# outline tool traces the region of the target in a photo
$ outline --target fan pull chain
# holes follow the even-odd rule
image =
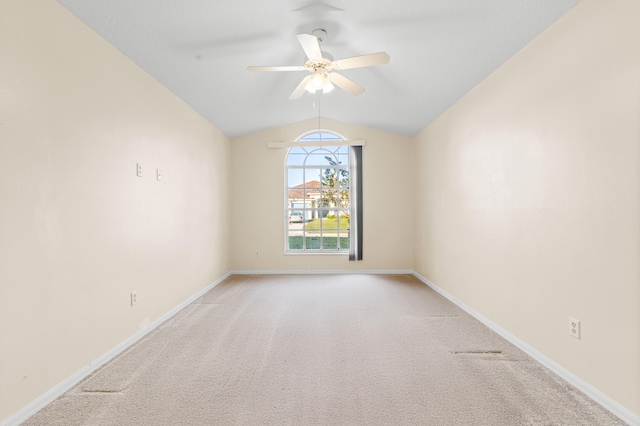
[[[320,122],[321,111],[320,106],[321,102],[320,101],[320,97],[318,94],[318,92],[316,92],[316,95],[318,99],[317,104],[318,102],[318,134],[320,137],[321,142],[322,140],[322,135],[321,131]]]

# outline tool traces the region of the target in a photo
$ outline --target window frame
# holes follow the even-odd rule
[[[321,183],[324,170],[347,170],[347,176],[350,176],[349,144],[343,136],[332,130],[321,129],[305,132],[290,145],[285,158],[284,172],[285,176],[284,225],[284,254],[289,255],[349,255],[352,243],[351,238],[351,225],[347,228],[340,228],[340,220],[337,221],[337,227],[328,230],[331,231],[336,230],[336,248],[327,248],[323,247],[325,239],[321,220],[319,230],[319,248],[313,248],[307,247],[306,219],[309,211],[316,219],[331,211],[335,211],[338,218],[343,214],[350,215],[352,211],[351,204],[351,185],[347,184],[349,202],[346,206],[340,202],[342,193],[345,189],[339,182],[338,187],[326,187],[330,191],[336,191],[338,206],[323,206],[319,205],[308,207],[306,193],[314,191],[321,194],[325,187]],[[302,248],[290,249],[291,225],[289,221],[290,214],[297,211],[303,211],[303,225],[301,230],[302,242]],[[337,160],[342,156],[346,156],[347,164],[340,162],[335,165],[327,164],[317,165],[310,165],[306,164],[311,154],[320,150],[325,150]],[[296,148],[301,148],[306,154],[302,165],[289,165],[289,157]],[[289,187],[289,175],[291,170],[303,170],[302,186]],[[318,178],[320,183],[320,187],[307,187],[306,170],[315,170],[319,171]],[[303,203],[302,207],[294,207],[292,200],[289,196],[292,189],[301,189],[303,196],[298,203]],[[342,235],[345,231],[349,242],[345,248],[341,246]],[[314,200],[319,201],[323,197],[314,195]],[[337,172],[338,176],[345,174]],[[322,143],[326,141],[326,145]]]

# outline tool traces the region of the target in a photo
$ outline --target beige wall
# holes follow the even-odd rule
[[[424,130],[416,138],[416,184],[414,270],[635,413],[640,415],[640,187],[640,3],[636,0],[584,0]],[[568,335],[569,316],[582,321],[582,340]]]
[[[229,270],[404,270],[413,269],[637,414],[640,410],[640,190],[640,29],[640,4],[635,0],[585,0],[413,139],[323,118],[321,126],[351,139],[364,139],[365,261],[349,263],[345,255],[284,256],[284,149],[266,149],[267,142],[290,141],[317,127],[317,118],[229,140],[53,0],[0,0],[0,420],[9,416]],[[582,340],[568,336],[568,316],[582,320]],[[138,291],[139,305],[129,307],[129,292]],[[164,181],[154,181],[154,169],[163,169]],[[137,162],[144,165],[144,177],[134,176]]]
[[[237,270],[405,270],[411,269],[412,185],[411,139],[405,137],[324,118],[320,122],[321,128],[335,131],[350,140],[366,140],[366,145],[363,149],[364,261],[349,262],[346,255],[284,255],[285,174],[283,170],[288,149],[267,149],[266,143],[284,141],[291,142],[306,132],[319,129],[317,118],[252,134],[232,140],[232,245],[232,269]],[[260,251],[260,257],[255,256],[256,249]]]
[[[228,271],[228,185],[229,141],[226,137],[53,0],[0,0],[0,421],[15,412]],[[130,291],[138,291],[138,306],[129,307]],[[137,161],[145,165],[142,179],[134,175]],[[155,167],[164,170],[164,181],[155,181]]]

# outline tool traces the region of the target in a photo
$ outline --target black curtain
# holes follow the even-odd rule
[[[351,146],[349,151],[350,173],[351,196],[350,209],[350,228],[351,236],[349,258],[350,261],[363,260],[363,226],[363,208],[362,185],[363,180],[362,175],[362,146]]]

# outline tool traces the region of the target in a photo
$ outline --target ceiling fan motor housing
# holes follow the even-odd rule
[[[332,60],[323,58],[322,60],[316,60],[312,59],[307,61],[305,64],[305,68],[314,73],[322,72],[325,73],[331,70],[333,66]]]

